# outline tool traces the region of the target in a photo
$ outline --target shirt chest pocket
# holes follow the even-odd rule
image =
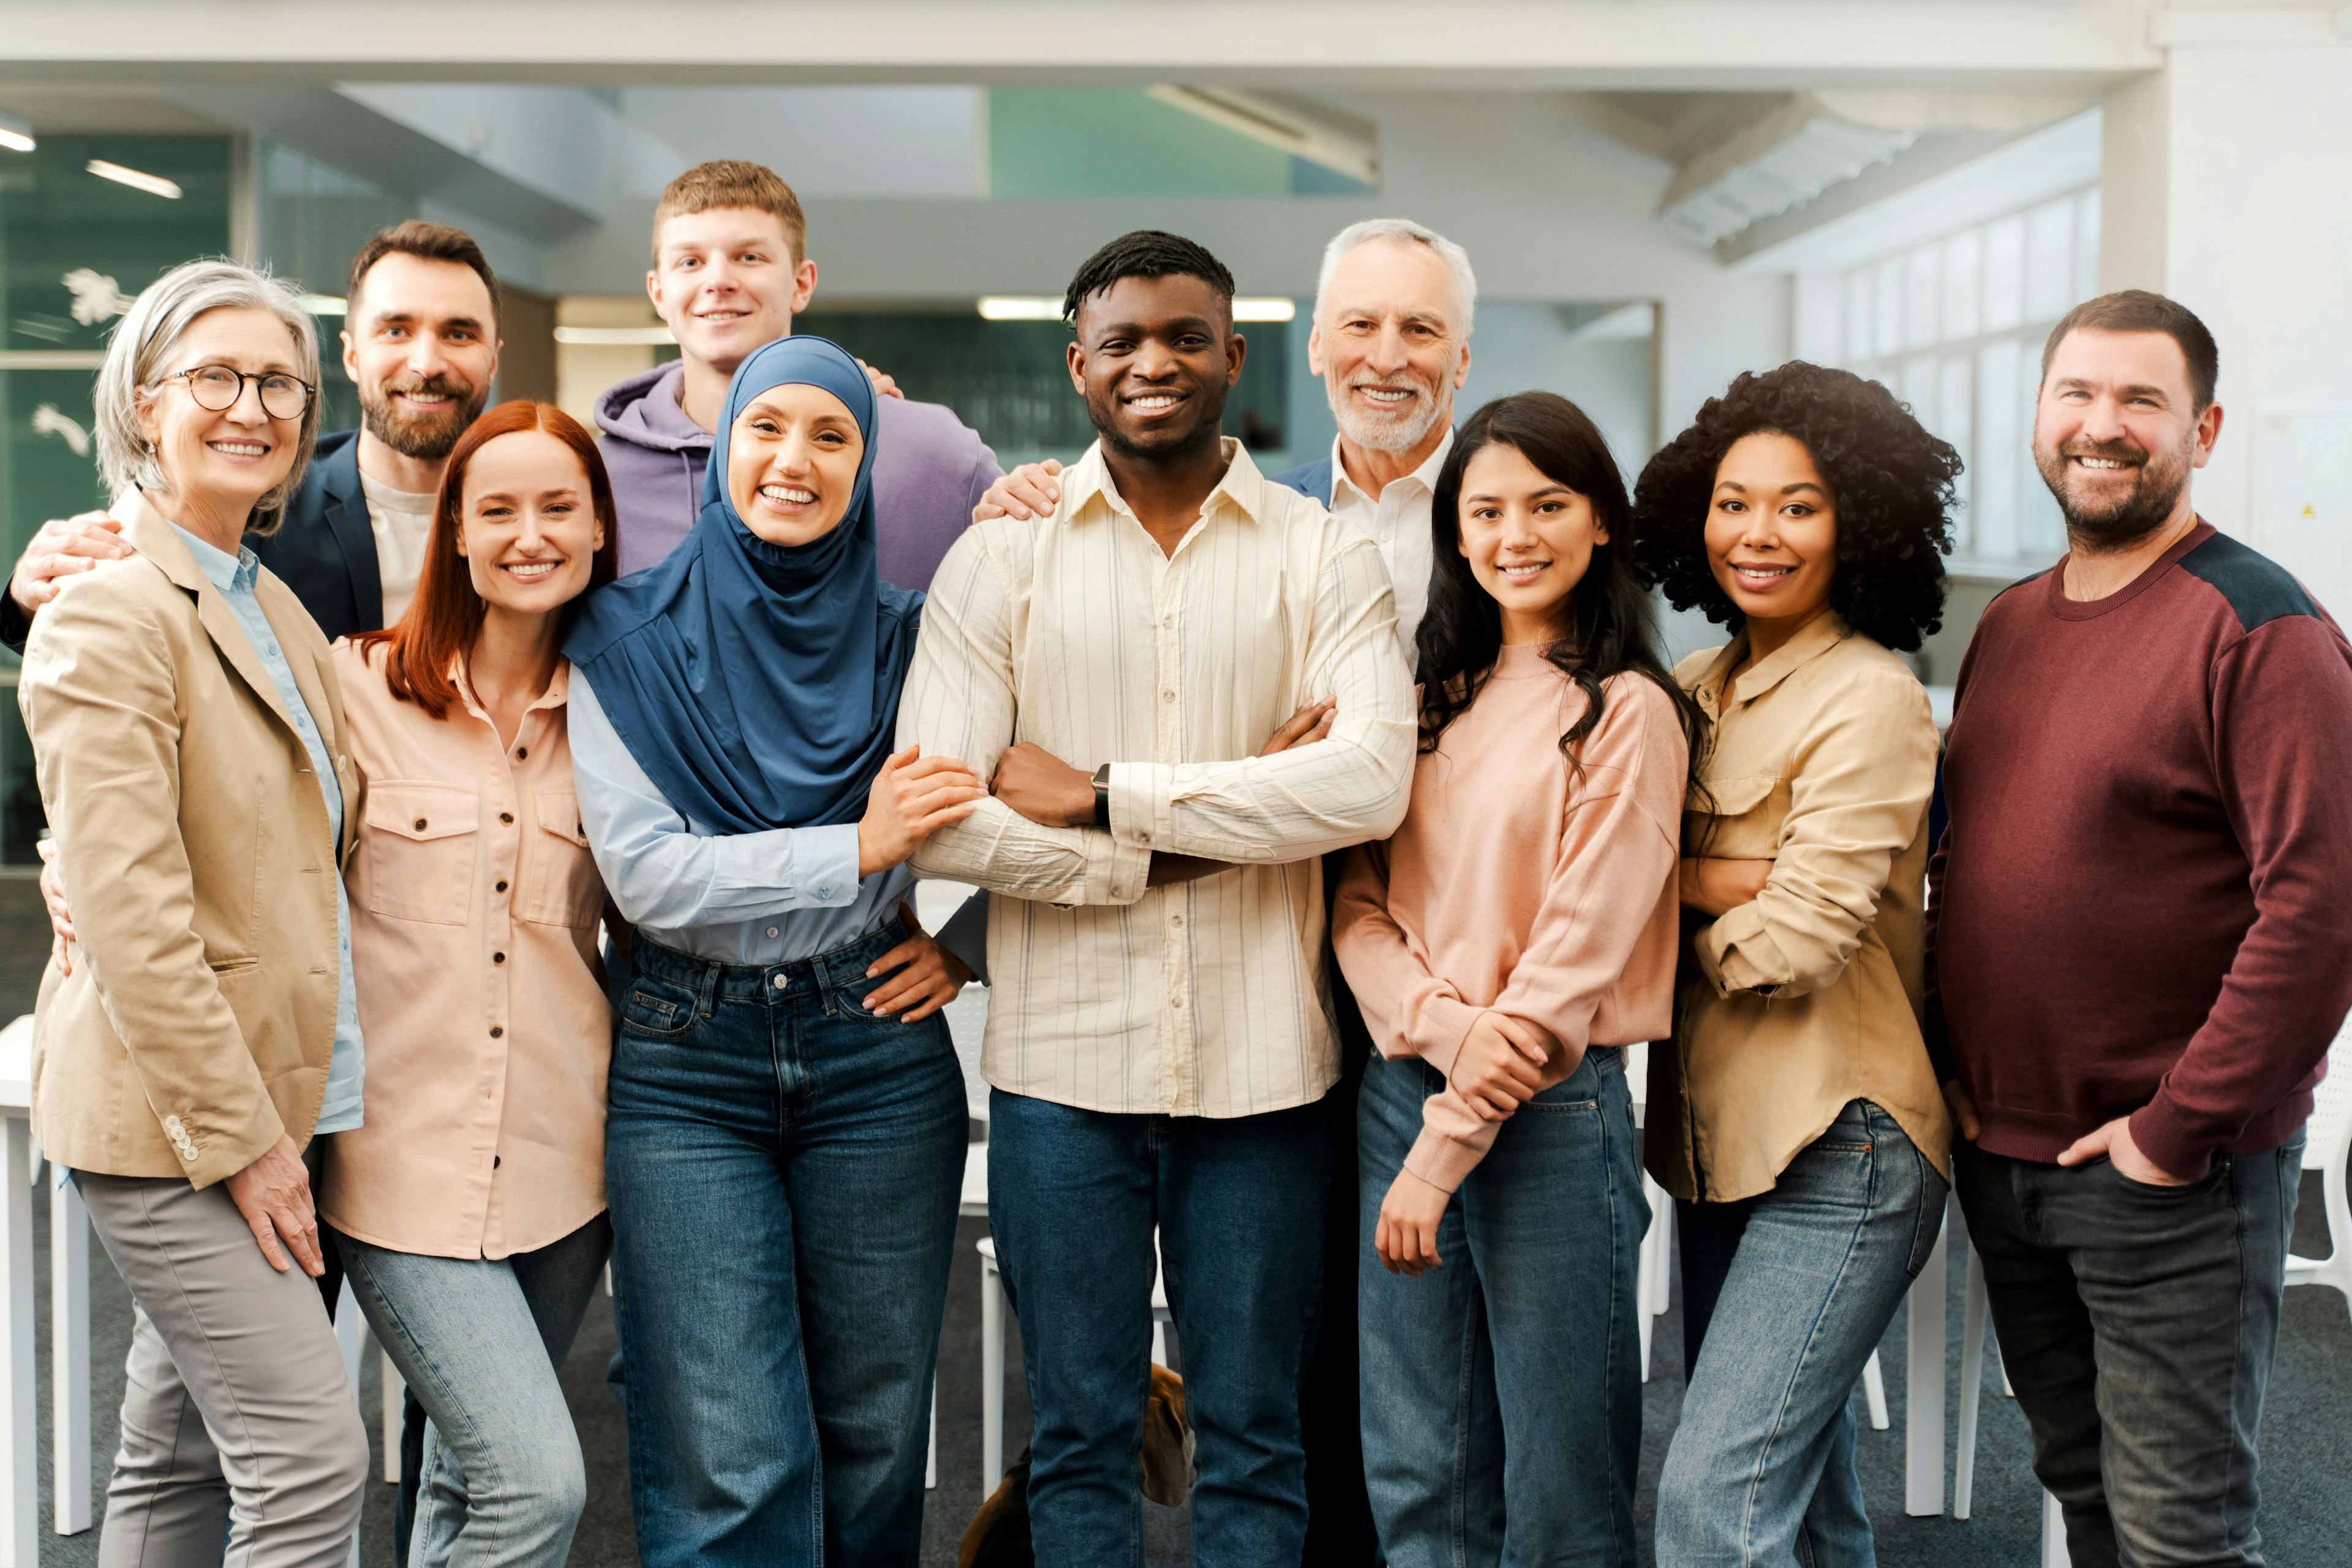
[[[602,882],[587,845],[574,791],[548,789],[533,792],[535,830],[527,835],[523,860],[521,895],[516,903],[517,918],[529,922],[582,929],[593,927],[600,916],[604,896]]]
[[[1711,858],[1739,859],[1777,858],[1790,802],[1788,780],[1775,772],[1706,778],[1709,809],[1686,812],[1684,853]]]
[[[479,832],[479,801],[473,792],[446,785],[387,782],[373,785],[368,794],[362,847],[365,905],[372,912],[392,918],[452,925],[467,924],[472,908]]]

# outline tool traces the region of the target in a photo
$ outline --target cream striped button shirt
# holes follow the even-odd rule
[[[1411,684],[1394,631],[1393,589],[1377,545],[1314,501],[1266,481],[1236,441],[1225,440],[1228,469],[1173,554],[1165,556],[1117,492],[1097,446],[1064,476],[1055,515],[1040,523],[1001,518],[970,529],[935,574],[901,710],[898,742],[965,760],[985,779],[1010,744],[1032,741],[1086,772],[1110,762],[1112,831],[1035,826],[993,799],[917,851],[918,873],[975,883],[998,894],[988,925],[992,992],[982,1071],[996,1089],[1088,1110],[1227,1117],[1269,1112],[1318,1100],[1337,1079],[1337,1047],[1323,993],[1324,903],[1318,856],[1392,832],[1403,815],[1416,744]],[[1329,737],[1268,759],[1255,753],[1305,700],[1338,697]],[[1241,863],[1234,869],[1160,889],[1145,886],[1152,850]]]

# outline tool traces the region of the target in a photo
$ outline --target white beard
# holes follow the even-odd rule
[[[1339,432],[1349,444],[1368,451],[1394,452],[1409,451],[1425,438],[1443,415],[1440,401],[1424,391],[1393,415],[1368,415],[1353,403],[1345,387],[1327,382],[1327,398]]]

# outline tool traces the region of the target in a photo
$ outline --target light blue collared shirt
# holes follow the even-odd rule
[[[712,962],[761,967],[810,957],[846,944],[882,925],[909,894],[914,879],[903,865],[859,879],[856,825],[847,824],[726,835],[685,817],[661,793],[611,726],[585,677],[575,668],[569,694],[569,733],[581,818],[594,859],[618,910],[644,935],[666,947]]]
[[[254,588],[260,565],[253,551],[241,545],[234,557],[175,524],[174,528],[206,578],[221,592],[274,682],[285,708],[310,754],[330,818],[331,845],[341,846],[344,804],[333,760],[289,664],[278,635],[266,617]],[[356,1008],[348,897],[340,876],[335,877],[341,965],[336,1029],[324,1097],[313,1135],[351,1130],[362,1126],[363,1047]]]

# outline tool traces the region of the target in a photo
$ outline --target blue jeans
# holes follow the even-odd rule
[[[989,1162],[992,1225],[1005,1287],[1019,1322],[1034,1423],[1028,1500],[1038,1568],[1101,1568],[1142,1563],[1142,1512],[1138,1462],[1149,1373],[1155,1226],[1197,1443],[1191,1521],[1194,1561],[1210,1568],[1299,1564],[1307,1521],[1298,1397],[1318,1300],[1330,1144],[1319,1103],[1234,1120],[1095,1112],[998,1090],[992,1093]]]
[[[641,939],[625,995],[610,1079],[605,1173],[614,1230],[617,1326],[625,1365],[632,1496],[640,1556],[648,1568],[735,1563],[762,1568],[914,1564],[919,1552],[929,1400],[952,1253],[968,1121],[961,1072],[943,1016],[911,1025],[864,1013],[866,965],[908,935],[898,921],[815,959],[770,966],[735,966],[693,959]]]
[[[1686,1394],[1658,1485],[1655,1544],[1659,1568],[1804,1563],[1813,1568],[1871,1568],[1875,1545],[1854,1467],[1853,1386],[1934,1245],[1947,1207],[1948,1184],[1892,1118],[1870,1101],[1852,1100],[1822,1135],[1795,1155],[1769,1192],[1732,1203],[1685,1203],[1676,1212],[1685,1296]]]
[[[2278,1336],[2284,1268],[2294,1225],[2305,1137],[2300,1131],[2281,1147],[2260,1152],[2216,1155],[2203,1177],[2177,1188],[2137,1184],[2105,1161],[2074,1170],[1959,1147],[1955,1173],[1971,1237],[1982,1261],[2003,1363],[2033,1433],[2035,1473],[2063,1508],[2070,1560],[2082,1568],[2261,1563],[2257,1436]]]
[[[1366,1241],[1358,1262],[1363,1439],[1367,1484],[1389,1568],[1467,1568],[1482,1564],[1634,1564],[1634,1512],[1642,1416],[1636,1273],[1639,1244],[1649,1220],[1621,1049],[1594,1047],[1567,1079],[1528,1102],[1502,1126],[1492,1150],[1463,1183],[1438,1226],[1439,1268],[1417,1279],[1388,1272]],[[1373,1060],[1366,1069],[1359,1112],[1360,1191],[1366,1237],[1423,1124],[1423,1101],[1444,1087],[1443,1076],[1419,1059]]]
[[[426,1568],[458,1561],[470,1568],[558,1568],[565,1563],[587,1492],[582,1454],[558,1374],[600,1278],[612,1238],[603,1215],[547,1247],[498,1260],[446,1258],[390,1250],[339,1235],[336,1238],[356,1300],[431,1421],[437,1439],[424,1463],[409,1561]]]

